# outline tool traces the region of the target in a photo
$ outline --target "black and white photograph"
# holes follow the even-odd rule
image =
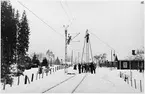
[[[144,94],[144,58],[145,60],[144,51],[144,0],[1,0],[1,71],[1,81],[0,86],[1,88],[0,93],[63,93],[111,93],[122,93],[126,94],[131,93],[140,93]]]

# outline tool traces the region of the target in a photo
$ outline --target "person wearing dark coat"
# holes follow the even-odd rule
[[[81,64],[79,62],[78,67],[79,75],[81,72]]]
[[[82,67],[82,72],[83,74],[85,69],[84,65],[83,63],[81,69]]]
[[[95,75],[96,71],[96,65],[97,64],[93,63],[93,72]]]
[[[93,73],[93,65],[92,61],[90,65],[91,73],[92,75]]]
[[[87,64],[84,65],[85,73],[87,73]]]
[[[74,70],[77,70],[77,65],[75,63],[74,68]]]
[[[90,66],[88,62],[87,65],[87,73],[90,72],[89,68],[90,70]]]

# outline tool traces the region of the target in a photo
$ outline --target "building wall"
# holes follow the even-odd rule
[[[119,60],[117,63],[117,69],[141,69],[139,68],[144,69],[144,61],[130,60],[131,61],[127,60]]]

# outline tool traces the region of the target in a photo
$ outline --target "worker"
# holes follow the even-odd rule
[[[89,39],[89,35],[88,30],[87,28],[85,39],[86,37],[86,41],[88,44]]]

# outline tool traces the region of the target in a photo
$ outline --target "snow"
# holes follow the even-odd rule
[[[136,80],[136,86],[139,91],[140,89],[140,80],[142,85],[143,90],[144,92],[144,73],[140,73],[139,71],[135,70],[117,70],[117,73],[119,76],[120,72],[123,73],[123,74],[128,76],[130,81],[131,78],[131,74],[132,72],[132,83],[133,83],[132,85],[135,89],[135,84],[134,80]],[[131,83],[131,82],[130,82],[130,83]]]
[[[79,74],[77,75],[69,80],[70,81],[67,81],[53,89],[52,89],[49,91],[45,93],[71,93],[73,90],[77,85],[77,82],[78,84],[81,80],[82,78],[83,80],[83,76],[86,74],[79,75],[81,74]]]
[[[94,74],[91,74],[87,75],[87,76],[79,87],[80,88],[76,89],[75,93],[137,93],[141,91],[135,89],[130,86],[125,82],[121,79],[119,77],[116,70],[111,70],[108,68],[97,68],[95,76]]]
[[[16,93],[40,93],[55,85],[60,82],[66,79],[71,76],[73,75],[66,75],[63,73],[61,73],[65,71],[64,70],[61,70],[57,71],[57,72],[50,75],[46,76],[42,79],[35,81],[30,84],[24,85],[19,86],[10,88],[2,92],[3,93],[7,93],[5,92],[9,93],[7,92]]]
[[[143,80],[144,77],[144,73],[140,73],[139,71],[135,70],[131,70],[132,74],[132,78],[139,80]],[[117,70],[119,71],[129,76],[130,76],[130,70]]]
[[[121,78],[119,76],[119,72],[121,71],[127,73],[128,73],[128,70],[121,70],[106,68],[98,68],[97,66],[96,73],[97,74],[92,74],[88,73],[86,74],[84,73],[80,74],[79,75],[77,70],[73,70],[73,67],[69,67],[71,68],[68,68],[68,73],[75,73],[75,75],[73,74],[74,75],[68,74],[67,76],[64,72],[64,69],[62,69],[52,73],[53,74],[48,74],[48,76],[47,77],[45,73],[43,78],[36,80],[34,77],[34,81],[29,84],[25,85],[24,84],[23,82],[20,82],[20,85],[15,85],[11,87],[6,86],[6,90],[2,90],[1,93],[41,93],[45,91],[48,93],[70,93],[76,88],[76,90],[73,92],[76,93],[115,93],[139,93],[140,91],[140,89],[138,88],[136,89],[126,82]],[[140,73],[136,74],[138,73],[136,71],[132,71],[133,73],[133,78],[139,79],[143,80],[144,77]],[[33,72],[35,74],[38,69],[33,68],[33,69],[25,71],[24,75],[25,74],[27,74],[30,78]],[[48,91],[46,91],[46,90],[67,79],[69,78],[70,78],[70,79],[67,81]],[[80,85],[79,85],[77,89],[76,87],[78,85],[85,75],[87,75],[86,76]],[[139,76],[135,76],[137,75],[141,75]],[[21,78],[21,79],[25,80],[22,78]],[[72,77],[71,79],[70,77]]]
[[[66,62],[66,64],[72,64],[72,62]]]
[[[37,80],[36,80],[36,76],[37,72],[38,72],[38,68],[32,68],[29,70],[25,70],[23,74],[25,75],[23,77],[21,74],[20,78],[20,82],[19,85],[17,85],[18,81],[18,77],[13,77],[13,82],[14,80],[12,87],[10,85],[6,85],[6,89],[1,91],[4,92],[2,91],[6,92],[10,90],[8,89],[11,89],[23,86],[25,85],[26,87],[28,84],[26,85],[24,84],[25,76],[26,74],[31,82],[32,73],[33,75],[34,73],[34,77],[33,81],[37,81],[39,81]],[[58,66],[59,65],[55,65],[49,68],[54,68]],[[1,85],[1,89],[3,87],[2,83]],[[44,74],[44,76],[45,78],[46,74]],[[48,74],[49,75],[50,75],[50,71]],[[42,68],[45,69],[45,67]],[[37,79],[38,79],[39,79],[39,75],[38,78]],[[42,74],[41,77],[42,78]],[[52,71],[52,73],[53,73],[53,72]],[[28,82],[27,81],[27,83],[28,83]],[[41,79],[40,79],[40,80],[41,80]]]

